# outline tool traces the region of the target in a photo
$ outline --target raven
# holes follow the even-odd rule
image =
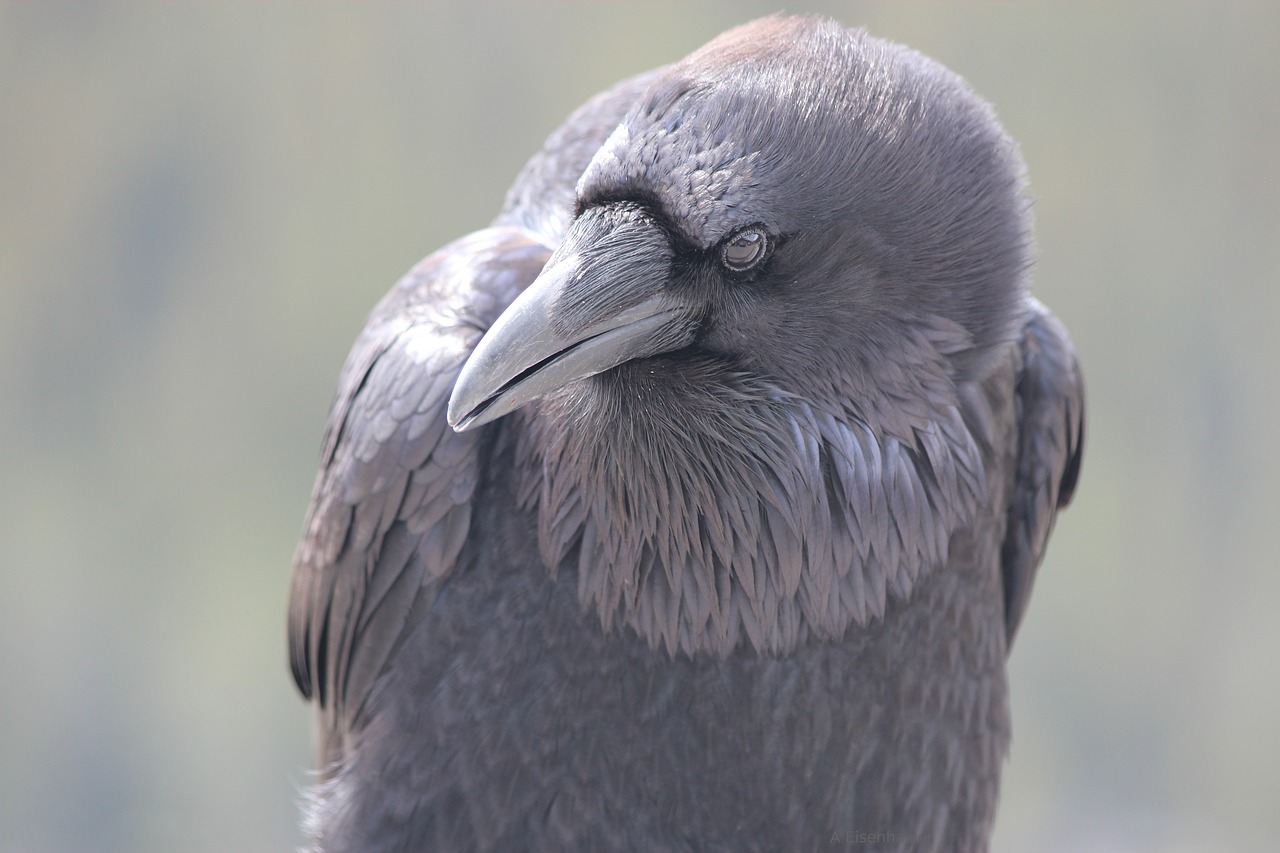
[[[1065,328],[1025,290],[1033,235],[1021,156],[990,110],[957,76],[916,52],[823,19],[772,17],[731,30],[678,63],[623,82],[578,109],[519,174],[496,221],[424,259],[375,307],[342,372],[295,568],[288,621],[293,677],[317,712],[319,782],[310,796],[308,826],[315,851],[518,850],[802,850],[854,844],[865,850],[972,851],[987,847],[1010,729],[1005,662],[1056,514],[1075,491],[1083,440],[1083,380]]]

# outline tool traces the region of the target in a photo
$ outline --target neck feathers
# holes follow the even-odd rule
[[[531,415],[520,452],[524,501],[537,511],[541,555],[551,571],[574,569],[582,604],[596,610],[606,631],[621,622],[669,653],[726,655],[744,642],[761,654],[782,655],[809,641],[839,638],[852,626],[866,626],[883,615],[890,598],[905,599],[923,573],[946,562],[950,534],[970,520],[986,489],[980,453],[953,401],[941,401],[921,417],[890,432],[842,408],[835,412],[785,393],[756,377],[717,370],[714,382],[699,381],[715,364],[683,364],[677,372],[639,361],[581,382],[542,402]]]

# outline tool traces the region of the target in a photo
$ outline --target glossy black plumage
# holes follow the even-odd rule
[[[1019,156],[990,111],[951,74],[918,54],[826,21],[769,18],[728,33],[682,62],[621,84],[577,111],[520,174],[496,223],[429,256],[376,307],[343,372],[294,577],[289,636],[295,680],[318,709],[320,777],[310,824],[316,850],[817,849],[852,831],[881,836],[861,849],[970,850],[986,847],[1008,735],[1004,661],[1058,508],[1069,500],[1078,472],[1083,420],[1082,382],[1065,330],[1024,291],[1031,231]],[[748,271],[724,267],[721,247],[747,227],[763,234],[770,253]]]

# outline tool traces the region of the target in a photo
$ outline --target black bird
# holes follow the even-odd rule
[[[976,851],[987,847],[1010,729],[1005,662],[1057,511],[1073,495],[1084,426],[1081,375],[1064,327],[1025,291],[1033,236],[1020,156],[989,108],[956,76],[918,53],[821,19],[768,18],[728,32],[679,63],[624,82],[580,108],[520,173],[496,222],[424,259],[374,310],[343,370],[294,577],[289,627],[294,679],[317,709],[320,780],[309,803],[312,844],[319,851],[518,850],[808,850],[856,844],[860,850]]]

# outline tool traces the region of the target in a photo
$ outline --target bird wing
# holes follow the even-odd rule
[[[446,425],[447,404],[459,370],[485,330],[518,293],[536,277],[551,251],[540,241],[519,228],[490,228],[462,239],[427,258],[402,279],[375,309],[344,365],[325,436],[321,465],[295,563],[288,626],[293,675],[303,695],[315,701],[322,712],[322,762],[332,762],[341,732],[358,727],[363,707],[374,682],[422,609],[429,607],[439,584],[454,567],[470,525],[472,496],[478,477],[477,445],[485,430],[456,433]]]
[[[1022,365],[1015,389],[1018,418],[1018,436],[1016,473],[1009,505],[1008,525],[1002,551],[1007,641],[1011,645],[1022,616],[1058,510],[1067,505],[1074,494],[1080,469],[1084,436],[1084,390],[1082,374],[1065,327],[1040,303],[1032,299],[1031,315],[1023,327],[1019,344]]]
[[[369,693],[399,644],[431,604],[440,584],[454,567],[470,527],[472,494],[480,474],[477,449],[488,428],[457,433],[447,427],[446,407],[459,370],[485,330],[539,272],[571,220],[578,177],[657,72],[630,78],[588,101],[554,132],[517,177],[493,226],[454,243],[420,262],[374,310],[344,365],[326,432],[321,464],[295,562],[288,627],[292,671],[298,687],[321,711],[320,757],[323,768],[339,758],[344,734],[360,727]]]

